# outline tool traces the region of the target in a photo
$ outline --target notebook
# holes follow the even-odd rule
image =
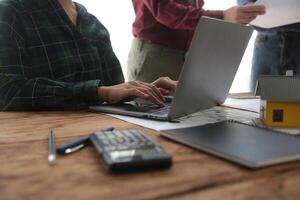
[[[221,104],[225,101],[239,65],[252,33],[253,28],[206,17],[202,17],[199,21],[197,28],[195,32],[180,75],[178,86],[173,98],[172,102],[162,109],[154,105],[145,107],[139,106],[147,104],[144,102],[139,102],[133,101],[120,104],[109,104],[89,107],[91,110],[101,112],[160,120],[167,120],[172,121],[183,116]]]
[[[189,128],[169,130],[160,133],[161,135],[167,138],[197,149],[220,157],[234,162],[250,168],[257,168],[295,160],[300,159],[300,138],[295,136],[285,134],[277,131],[244,124],[239,122],[231,121],[224,121],[220,122]]]

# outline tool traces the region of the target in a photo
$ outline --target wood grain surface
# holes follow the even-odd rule
[[[32,199],[43,200],[51,199],[80,200],[121,200],[131,199],[135,200],[152,199],[263,199],[300,199],[300,161],[254,170],[248,169],[216,157],[173,142],[158,136],[158,132],[138,126],[107,116],[86,111],[72,112],[0,112],[0,200]],[[47,137],[49,130],[53,129],[56,134],[56,145],[58,146],[64,143],[108,126],[113,126],[118,129],[138,128],[159,143],[168,152],[173,156],[173,165],[170,169],[161,171],[150,171],[116,175],[107,173],[101,163],[100,157],[91,146],[69,156],[59,156],[55,165],[51,166],[47,163],[48,149],[48,142]]]

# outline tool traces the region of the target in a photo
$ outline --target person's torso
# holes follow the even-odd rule
[[[24,29],[22,36],[24,40],[25,51],[27,55],[26,65],[32,68],[32,77],[43,77],[71,83],[90,80],[96,80],[100,79],[103,85],[108,85],[122,81],[122,74],[118,60],[114,63],[106,59],[111,59],[109,54],[112,52],[108,32],[102,24],[93,16],[88,13],[83,6],[77,4],[78,15],[76,28],[72,23],[59,3],[55,0],[20,0],[23,5],[24,11],[18,15]],[[116,81],[112,81],[111,73],[115,70]]]
[[[194,32],[194,30],[189,29],[185,29],[171,28],[159,22],[152,14],[147,6],[143,1],[139,0],[132,0],[132,1],[136,15],[135,21],[133,24],[133,32],[134,36],[144,41],[158,44],[177,49],[183,50],[187,50],[192,37]],[[173,2],[177,4],[181,4],[183,6],[196,8],[201,9],[204,3],[202,0],[174,0]],[[173,19],[169,20],[175,20],[176,16],[173,16]],[[152,2],[158,6],[159,1],[156,3]],[[172,16],[168,17],[172,18]]]

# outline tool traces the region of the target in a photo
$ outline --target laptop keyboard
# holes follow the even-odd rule
[[[166,104],[166,106],[162,107],[160,107],[157,105],[145,100],[141,99],[137,98],[139,99],[134,100],[134,104],[133,106],[135,107],[135,111],[145,112],[147,113],[161,115],[168,114],[168,113],[170,109],[170,104]]]
[[[168,113],[170,109],[170,105],[166,105],[166,106],[156,109],[152,109],[148,111],[149,113],[154,114],[160,114],[158,115],[168,114]]]

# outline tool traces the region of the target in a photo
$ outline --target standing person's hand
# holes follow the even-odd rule
[[[241,24],[247,24],[254,20],[258,15],[262,15],[265,14],[265,6],[261,5],[257,5],[252,3],[251,4],[247,4],[243,6],[235,6],[228,9],[223,12],[225,22],[226,21],[228,21]]]
[[[103,101],[110,103],[115,103],[125,101],[131,98],[138,97],[152,102],[160,106],[165,106],[164,100],[165,101],[163,95],[167,95],[172,94],[175,90],[177,85],[177,81],[174,81],[169,78],[165,77],[164,78],[160,78],[151,84],[139,81],[131,81],[124,83],[112,86],[103,86],[98,88],[98,92]]]

